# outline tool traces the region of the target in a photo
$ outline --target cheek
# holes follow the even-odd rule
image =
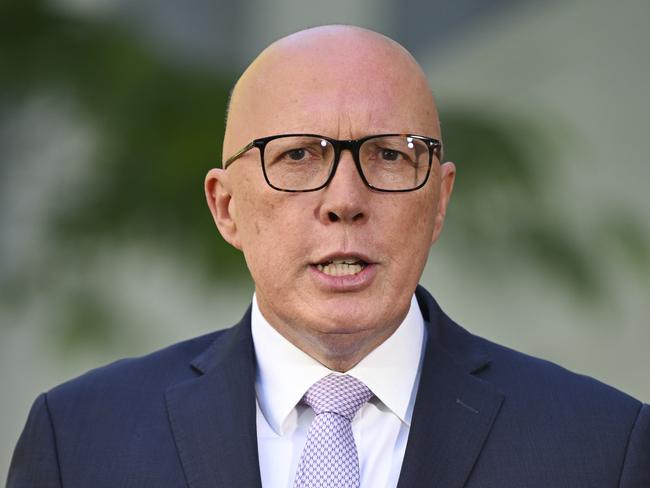
[[[247,174],[238,190],[237,195],[237,224],[241,234],[242,243],[244,248],[254,246],[256,241],[265,236],[272,224],[273,217],[276,211],[277,203],[273,197],[274,195],[266,193],[263,184]]]
[[[391,230],[392,236],[391,240],[394,244],[393,255],[400,258],[405,269],[418,268],[422,266],[428,255],[434,230],[435,216],[435,205],[434,196],[429,191],[400,205],[397,214],[389,217],[393,224]]]
[[[425,191],[427,192],[397,195],[402,197],[406,196],[411,197],[397,202],[391,218],[395,225],[404,230],[405,241],[408,236],[418,235],[420,238],[426,233],[431,231],[435,220],[436,196],[432,191]]]
[[[299,222],[300,216],[285,200],[282,195],[252,194],[242,200],[239,208],[240,232],[243,251],[249,268],[255,279],[263,279],[262,274],[273,274],[277,280],[288,271],[287,263],[300,251],[300,241],[295,237],[301,235]]]

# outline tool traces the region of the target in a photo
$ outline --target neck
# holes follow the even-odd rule
[[[294,334],[292,330],[273,327],[282,335],[295,346],[331,370],[343,373],[349,371],[377,347],[392,335],[399,325],[399,323],[394,327],[383,329],[381,334],[377,334],[376,331],[365,331],[346,334],[318,333],[310,334],[309,336]]]
[[[338,317],[337,321],[317,316],[313,321],[308,317],[292,313],[279,316],[273,308],[268,306],[261,295],[257,295],[257,302],[259,310],[266,322],[289,342],[309,356],[331,370],[346,373],[391,336],[398,328],[407,315],[411,304],[411,299],[402,307],[396,307],[389,316],[375,317],[371,320],[365,321],[354,320],[352,324],[346,322],[345,318]]]

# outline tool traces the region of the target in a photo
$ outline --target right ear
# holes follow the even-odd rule
[[[216,225],[223,238],[230,244],[236,248],[241,250],[241,246],[236,223],[236,215],[235,204],[232,192],[232,188],[225,169],[213,168],[207,174],[205,180],[205,193],[208,205]]]

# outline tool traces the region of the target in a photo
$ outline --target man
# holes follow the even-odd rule
[[[7,485],[48,487],[185,486],[193,487],[389,486],[410,487],[650,487],[650,407],[596,381],[472,336],[445,316],[431,296],[417,285],[431,246],[440,235],[455,176],[454,164],[441,162],[440,129],[433,97],[420,67],[400,45],[375,33],[354,27],[330,26],[300,32],[272,44],[246,70],[233,91],[224,143],[224,168],[210,170],[204,183],[209,206],[222,237],[244,253],[256,290],[252,306],[237,326],[176,345],[142,358],[122,361],[91,372],[37,398],[14,455]]]

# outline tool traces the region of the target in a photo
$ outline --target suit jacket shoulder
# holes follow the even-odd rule
[[[140,357],[124,358],[103,366],[88,371],[51,389],[47,393],[50,402],[62,400],[70,396],[76,397],[90,391],[118,389],[123,396],[125,386],[137,384],[147,391],[158,389],[164,389],[171,384],[193,377],[191,362],[216,341],[220,340],[229,333],[229,329],[224,329],[168,346]]]
[[[183,455],[178,451],[184,441],[175,436],[198,426],[185,427],[193,421],[179,421],[176,431],[171,424],[186,412],[202,422],[210,422],[209,417],[196,415],[197,411],[209,406],[214,416],[222,415],[220,410],[228,397],[239,398],[242,394],[218,387],[218,381],[197,382],[209,370],[228,370],[230,363],[239,364],[230,356],[247,357],[244,347],[248,312],[241,323],[234,327],[182,342],[142,357],[124,359],[90,371],[39,396],[32,407],[27,423],[15,450],[7,482],[8,487],[55,487],[112,487],[116,486],[151,487],[175,487],[188,485],[188,471],[183,465]],[[182,396],[186,404],[178,405],[176,391],[181,391],[187,384],[190,391]],[[192,395],[193,391],[209,392],[210,398],[205,401]],[[197,448],[200,452],[204,447],[196,433]],[[245,384],[249,379],[240,369]],[[218,368],[222,361],[228,363],[222,368]],[[190,466],[189,474],[196,471]]]
[[[424,362],[419,394],[425,401],[416,404],[412,429],[417,429],[416,421],[420,417],[423,425],[446,407],[436,431],[424,426],[431,438],[444,438],[447,446],[439,448],[446,461],[433,476],[449,480],[450,486],[528,486],[604,486],[619,486],[620,480],[625,480],[628,473],[647,484],[624,484],[620,486],[650,486],[650,463],[641,469],[641,459],[647,462],[650,451],[650,430],[648,426],[648,407],[630,396],[587,376],[576,374],[548,361],[529,356],[473,335],[448,318],[424,289],[418,287],[417,296],[429,327],[428,352]],[[467,431],[466,422],[472,422],[476,425],[465,440],[458,440],[457,436]],[[474,459],[469,462],[467,440],[474,436]],[[460,443],[463,453],[446,454]],[[463,470],[457,468],[459,460],[465,460]],[[474,434],[477,428],[483,429],[481,437]],[[436,398],[442,391],[448,398]],[[456,413],[450,407],[454,402],[457,406]],[[438,408],[434,413],[429,410],[433,406]]]

